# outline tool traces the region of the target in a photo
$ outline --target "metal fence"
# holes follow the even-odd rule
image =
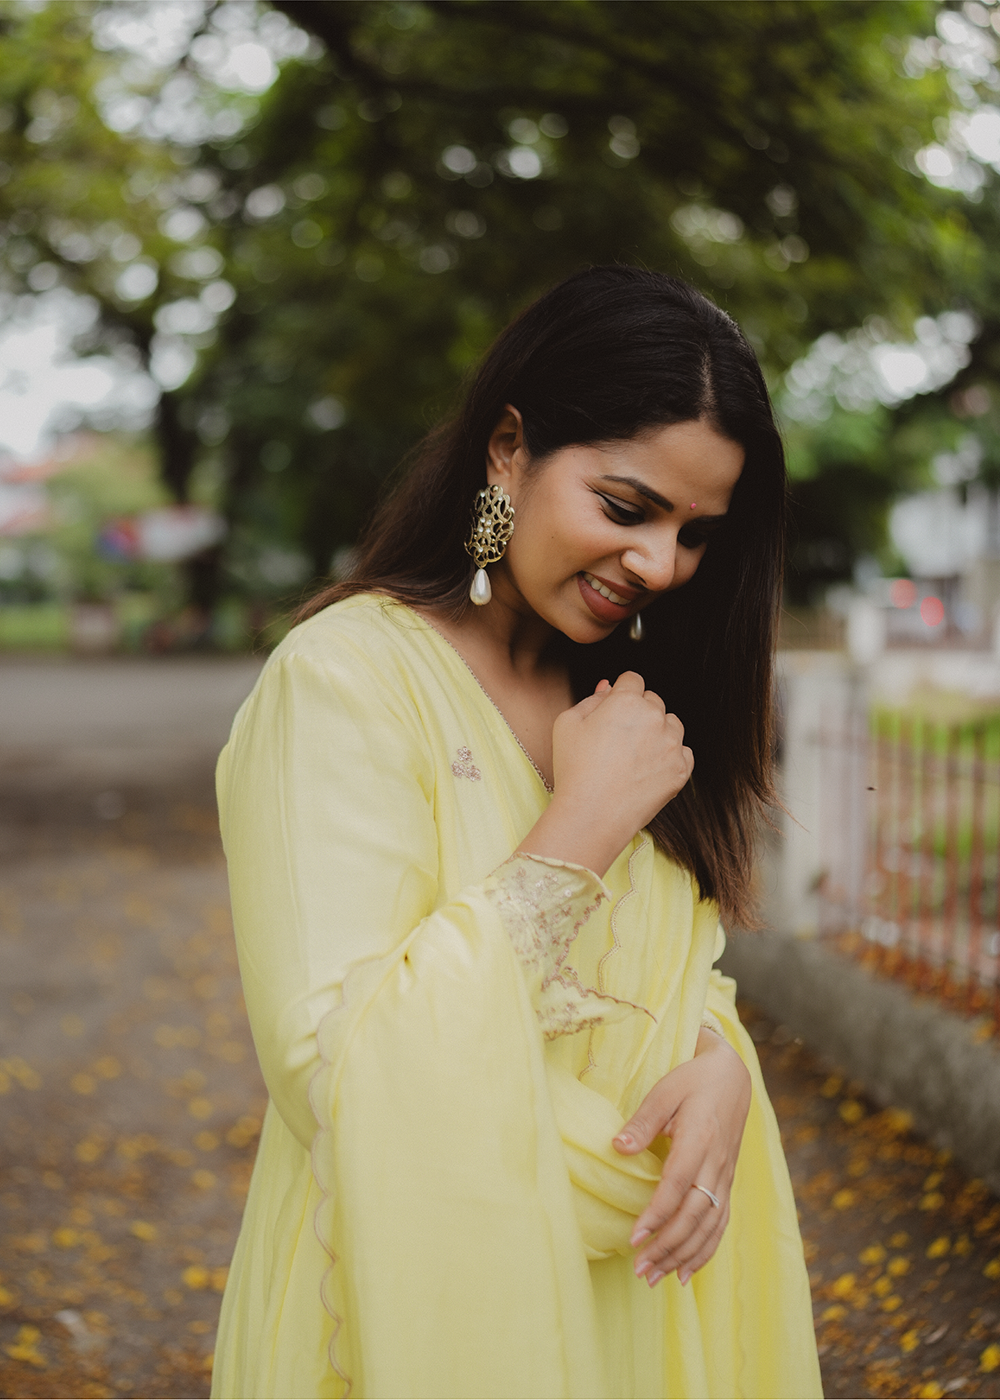
[[[920,992],[935,996],[959,1010],[985,1017],[983,1035],[1000,1026],[1000,911],[997,906],[1000,871],[1000,715],[989,715],[972,722],[945,723],[907,712],[879,711],[823,716],[818,735],[821,765],[821,846],[824,865],[818,877],[821,934],[835,939],[843,951]]]

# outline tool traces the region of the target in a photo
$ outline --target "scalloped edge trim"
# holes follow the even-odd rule
[[[622,907],[636,892],[633,865],[637,858],[650,842],[648,834],[643,830],[641,842],[632,852],[628,859],[627,868],[629,887],[614,904],[610,918],[610,926],[613,942],[612,946],[602,956],[598,963],[597,976],[599,995],[612,996],[604,991],[604,970],[607,960],[623,949],[618,935],[617,924],[618,915]],[[588,1063],[580,1072],[578,1078],[582,1080],[584,1075],[596,1067],[597,1063],[593,1053],[594,1030],[599,1027],[595,1026],[590,1029],[588,1045]],[[656,1015],[645,1006],[627,1003],[649,1015],[654,1024],[658,1024]]]

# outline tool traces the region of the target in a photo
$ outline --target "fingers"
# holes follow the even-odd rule
[[[643,677],[634,671],[626,671],[619,675],[612,689],[619,694],[628,693],[643,695],[645,691],[645,683]]]
[[[632,1155],[646,1149],[656,1137],[665,1132],[682,1100],[682,1092],[673,1092],[670,1082],[665,1078],[657,1083],[640,1105],[637,1111],[623,1127],[613,1140],[614,1148],[624,1155]]]
[[[652,1287],[671,1272],[676,1272],[681,1283],[686,1284],[694,1273],[711,1259],[720,1243],[729,1218],[728,1206],[716,1210],[705,1199],[706,1211],[696,1206],[693,1213],[685,1218],[686,1233],[677,1240],[656,1241],[636,1259],[635,1273]],[[693,1198],[701,1193],[691,1192]]]

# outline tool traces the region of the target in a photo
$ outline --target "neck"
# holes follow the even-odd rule
[[[517,589],[502,562],[490,567],[491,601],[483,607],[470,606],[460,619],[449,624],[451,636],[462,647],[488,653],[493,660],[521,676],[529,676],[543,669],[542,655],[555,630],[531,609]]]

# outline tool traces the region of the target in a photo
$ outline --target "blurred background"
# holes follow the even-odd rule
[[[415,442],[455,404],[466,374],[510,316],[558,279],[592,262],[632,262],[689,278],[737,319],[760,355],[788,446],[792,532],[778,663],[782,802],[759,872],[766,932],[731,939],[726,967],[737,975],[782,1127],[801,1212],[827,1393],[931,1397],[1000,1395],[1000,302],[1000,5],[978,0],[531,0],[0,0],[0,1096],[6,1095],[0,1173],[0,1393],[20,1396],[207,1395],[219,1298],[251,1170],[265,1100],[242,1007],[212,793],[212,766],[236,709],[303,596],[348,569],[359,530]]]
[[[854,595],[887,611],[891,641],[989,640],[999,591],[1000,388],[997,10],[984,4],[751,3],[386,3],[18,0],[0,8],[0,647],[105,650],[237,649],[271,639],[289,602],[342,566],[375,498],[408,449],[453,403],[464,374],[514,312],[557,279],[590,262],[635,261],[692,279],[738,319],[761,355],[788,439],[795,535],[787,588],[789,645],[838,644]]]

